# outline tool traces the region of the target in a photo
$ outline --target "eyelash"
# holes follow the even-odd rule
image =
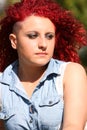
[[[40,35],[38,34],[28,34],[29,39],[34,39],[38,37]],[[50,40],[55,36],[52,34],[45,34],[45,39],[46,37],[49,41]]]
[[[50,40],[55,37],[54,36],[53,34],[52,34],[48,34],[44,36],[49,40]]]
[[[38,34],[28,34],[28,36],[30,39],[34,39],[39,36],[38,35]]]

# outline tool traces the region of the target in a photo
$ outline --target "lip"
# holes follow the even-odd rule
[[[45,52],[38,52],[40,53],[36,53],[36,55],[44,56],[48,54]]]

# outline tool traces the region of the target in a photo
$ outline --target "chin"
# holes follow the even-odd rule
[[[49,63],[50,59],[45,60],[47,59],[43,60],[39,60],[35,63],[37,67],[38,65],[39,67],[47,65]]]

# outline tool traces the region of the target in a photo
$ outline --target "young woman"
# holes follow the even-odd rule
[[[2,20],[0,24],[1,25],[0,34],[0,70],[2,73],[0,77],[0,115],[1,123],[2,130],[49,130],[84,130],[87,117],[87,79],[85,71],[83,67],[78,63],[73,62],[79,62],[79,58],[77,52],[77,48],[87,44],[86,32],[82,25],[74,18],[70,12],[64,9],[57,3],[50,0],[22,0],[22,1],[13,5],[8,8],[6,16]]]

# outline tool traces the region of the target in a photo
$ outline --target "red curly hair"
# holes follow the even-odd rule
[[[31,15],[33,14],[37,16],[46,17],[50,19],[54,24],[56,28],[56,43],[53,57],[60,60],[69,61],[79,62],[79,57],[77,51],[77,47],[78,49],[84,45],[87,45],[87,35],[85,30],[83,26],[79,21],[74,18],[71,12],[62,8],[58,3],[51,0],[23,0],[20,2],[18,2],[13,5],[9,6],[9,7],[6,11],[6,15],[0,22],[0,71],[3,71],[7,65],[8,66],[11,63],[18,58],[17,52],[16,51],[12,49],[11,44],[10,46],[9,34],[12,33],[14,24],[19,21],[23,21],[26,17]]]

